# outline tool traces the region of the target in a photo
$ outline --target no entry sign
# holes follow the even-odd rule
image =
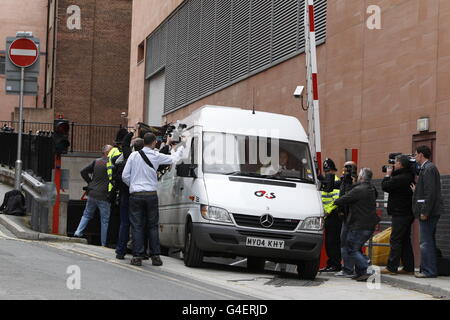
[[[38,47],[35,42],[29,39],[25,38],[16,39],[11,45],[9,52],[9,57],[12,63],[18,67],[26,68],[31,66],[37,61],[38,57],[39,51]]]

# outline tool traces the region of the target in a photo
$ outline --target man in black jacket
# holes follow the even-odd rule
[[[349,205],[349,214],[346,221],[348,229],[348,233],[344,247],[347,251],[348,257],[354,261],[355,265],[355,275],[351,278],[358,281],[366,281],[371,275],[367,273],[368,265],[368,261],[361,251],[366,241],[368,241],[372,235],[376,226],[379,222],[379,218],[376,213],[376,199],[378,195],[376,188],[371,183],[373,172],[367,168],[362,168],[358,177],[358,182],[352,190],[334,202],[337,206]]]
[[[441,193],[441,185],[439,172],[435,165],[429,160],[431,156],[431,151],[429,147],[425,146],[421,146],[417,148],[415,157],[417,162],[421,165],[420,172],[416,186],[412,185],[411,187],[414,192],[413,197],[413,212],[415,217],[419,219],[420,227],[421,271],[415,274],[417,278],[433,278],[438,276],[435,236],[436,229],[440,216],[444,210],[443,199]]]
[[[414,274],[414,256],[411,241],[411,228],[414,218],[412,211],[412,197],[413,193],[410,186],[414,181],[414,175],[411,169],[408,156],[402,155],[396,157],[394,168],[390,167],[387,169],[386,176],[382,182],[382,190],[389,193],[387,212],[392,218],[392,230],[390,240],[390,253],[386,269],[381,272],[383,274]],[[403,269],[399,271],[400,259],[403,264]]]

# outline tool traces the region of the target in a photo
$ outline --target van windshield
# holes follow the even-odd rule
[[[296,181],[308,183],[315,183],[309,148],[307,143],[295,141],[255,136],[238,135],[226,133],[203,132],[203,172],[217,174],[243,176],[258,177],[267,179]]]

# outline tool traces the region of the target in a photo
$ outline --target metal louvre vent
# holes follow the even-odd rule
[[[304,52],[304,12],[305,0],[186,0],[173,15],[156,30],[147,40],[146,79],[152,76],[165,67],[166,80],[164,112],[167,113],[190,103],[257,72],[261,71],[297,54]],[[317,44],[325,43],[326,37],[327,0],[315,0],[316,34]]]
[[[255,216],[239,214],[233,214],[234,220],[238,226],[247,227],[258,228],[266,230],[277,230],[294,231],[297,227],[300,221],[301,220],[286,219],[274,218],[273,225],[269,228],[265,228],[261,225],[260,220],[261,216]]]

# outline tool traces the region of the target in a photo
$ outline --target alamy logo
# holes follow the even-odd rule
[[[75,265],[72,265],[67,268],[66,273],[70,275],[67,279],[66,284],[67,288],[70,290],[80,290],[81,288],[81,270],[79,266]]]
[[[367,9],[367,14],[369,14],[370,15],[366,23],[367,27],[370,31],[375,29],[380,30],[381,28],[381,9],[379,6],[375,5],[370,5]]]

